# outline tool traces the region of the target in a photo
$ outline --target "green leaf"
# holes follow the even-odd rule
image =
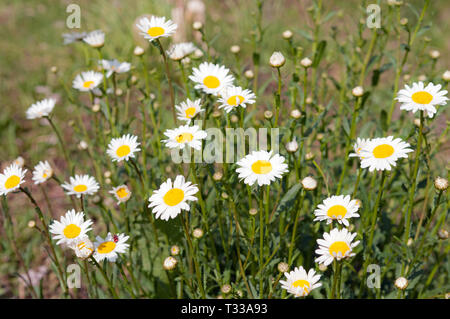
[[[327,42],[324,40],[322,40],[318,45],[314,58],[312,66],[314,68],[316,68],[320,62],[323,56],[323,54],[325,50]]]
[[[298,193],[301,188],[301,183],[296,183],[298,184],[293,185],[288,191],[282,198],[274,214],[278,214],[282,212],[287,211],[292,207],[296,199],[296,197]]]

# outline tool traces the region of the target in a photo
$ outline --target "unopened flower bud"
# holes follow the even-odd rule
[[[223,285],[221,288],[221,292],[224,294],[228,294],[230,293],[232,288],[231,285],[227,284]]]
[[[310,160],[314,159],[315,155],[311,152],[307,152],[309,153],[306,153],[305,158],[306,160]]]
[[[226,193],[224,191],[221,195],[222,198],[224,199],[228,199],[229,197],[230,196]]]
[[[280,262],[277,267],[278,271],[282,273],[287,272],[289,270],[289,266],[288,264],[284,262]]]
[[[404,17],[400,19],[400,23],[403,27],[404,26],[408,24],[408,19],[405,17]]]
[[[449,184],[447,179],[443,178],[438,176],[435,180],[434,183],[436,189],[440,191],[446,191],[448,187]]]
[[[287,40],[291,39],[293,35],[292,31],[290,30],[285,30],[282,34],[283,38]]]
[[[106,178],[110,178],[112,174],[111,171],[108,170],[104,172],[104,177]]]
[[[447,230],[443,229],[439,229],[438,233],[438,237],[439,239],[444,240],[448,239],[449,234]]]
[[[284,65],[286,61],[285,58],[281,52],[277,51],[275,52],[274,52],[270,58],[270,65],[275,68],[279,68],[283,66]]]
[[[56,66],[52,66],[50,69],[51,72],[53,73],[57,73],[58,71],[58,67]]]
[[[193,26],[193,29],[196,30],[201,30],[203,27],[203,23],[199,21],[195,21],[192,26]]]
[[[359,86],[358,86],[352,89],[352,95],[356,97],[361,97],[364,93],[363,87]]]
[[[450,80],[450,70],[447,70],[443,73],[442,78],[443,80],[447,82],[449,82]]]
[[[432,59],[438,59],[440,56],[440,52],[437,50],[431,50],[429,54]]]
[[[311,61],[308,57],[306,57],[304,58],[300,61],[300,63],[304,68],[309,68],[312,64],[312,59]]]
[[[300,118],[302,114],[301,114],[300,110],[296,109],[294,109],[290,112],[290,116],[294,119],[298,119]]]
[[[216,181],[220,181],[223,177],[223,173],[220,171],[216,172],[213,175],[213,179]]]
[[[273,113],[270,111],[268,110],[264,112],[264,117],[267,119],[271,119],[273,117]]]
[[[37,225],[36,224],[34,220],[30,220],[27,225],[29,228],[33,228]]]
[[[204,53],[200,49],[196,49],[194,52],[193,57],[194,55],[194,58],[198,59],[202,57],[203,57]]]
[[[92,107],[92,111],[95,112],[95,113],[100,111],[100,107],[101,108],[99,104],[94,104]]]
[[[258,210],[256,208],[252,208],[249,210],[249,214],[253,216],[257,215],[258,214]]]
[[[395,280],[395,285],[398,289],[402,290],[406,289],[408,285],[408,281],[407,279],[403,277],[400,277]]]
[[[426,81],[426,79],[427,79],[425,74],[421,74],[423,75],[419,75],[418,78],[419,81]]]
[[[174,257],[170,256],[166,258],[163,263],[163,267],[164,269],[169,271],[174,269],[176,266],[178,262]]]
[[[145,51],[142,47],[138,46],[137,45],[134,49],[133,54],[136,56],[141,56],[143,55]]]
[[[295,138],[293,140],[287,143],[286,144],[286,150],[290,153],[294,153],[298,150],[299,146]]]
[[[20,156],[16,158],[13,162],[15,164],[20,167],[23,167],[25,163],[25,161],[23,157]]]
[[[79,146],[80,149],[82,150],[86,150],[88,148],[88,144],[84,141],[82,141],[84,140],[80,141]]]
[[[317,182],[313,177],[309,176],[303,178],[301,182],[302,186],[307,190],[313,190],[317,188]]]
[[[193,236],[198,239],[202,237],[203,237],[204,232],[203,231],[201,228],[197,228],[193,230]]]
[[[318,267],[320,271],[325,272],[327,270],[327,266],[324,264],[319,264],[319,267]]]
[[[230,47],[230,51],[235,54],[238,54],[240,51],[240,46],[236,45],[234,45]]]
[[[251,70],[247,70],[244,72],[244,76],[248,79],[253,79],[254,75],[253,71]]]

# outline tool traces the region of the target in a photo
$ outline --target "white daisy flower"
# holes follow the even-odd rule
[[[103,77],[102,73],[97,72],[93,71],[86,71],[88,72],[83,72],[75,77],[72,84],[73,88],[83,92],[87,92],[94,89],[102,82],[103,78]]]
[[[62,34],[62,36],[64,40],[64,45],[70,44],[76,42],[84,40],[82,39],[88,34],[85,32],[74,32],[70,33],[66,33]]]
[[[182,148],[186,145],[193,148],[197,150],[201,150],[201,140],[206,138],[207,134],[204,130],[200,130],[199,126],[196,125],[192,126],[184,125],[172,130],[170,128],[164,132],[164,135],[168,137],[168,139],[162,140],[168,148]]]
[[[317,209],[314,212],[316,217],[313,221],[321,221],[326,220],[329,225],[333,220],[337,220],[340,224],[344,224],[347,228],[349,225],[348,219],[354,217],[359,217],[360,215],[356,213],[359,207],[356,200],[351,200],[350,195],[340,195],[338,196],[334,195],[324,200],[322,204],[319,204]]]
[[[97,192],[100,187],[94,178],[94,177],[87,175],[75,175],[75,177],[70,177],[70,183],[65,182],[65,183],[61,185],[66,191],[68,195],[76,195],[78,199],[83,195],[91,195]]]
[[[124,202],[128,201],[131,196],[131,192],[127,186],[128,185],[119,185],[121,186],[114,187],[109,193],[114,195],[118,202],[116,203],[119,205]]]
[[[88,236],[84,236],[82,237],[80,236],[74,240],[70,245],[69,247],[74,250],[77,257],[83,259],[85,259],[89,257],[94,253],[94,248],[95,250],[94,244],[89,240]]]
[[[41,161],[34,167],[32,179],[36,185],[44,182],[51,178],[53,174],[53,170],[48,161],[42,162],[44,161]]]
[[[113,73],[117,73],[117,74],[129,72],[131,68],[131,64],[127,62],[119,62],[119,61],[115,59],[111,60],[107,60],[103,59],[99,61],[99,63],[106,72],[107,70],[106,77],[110,77]]]
[[[173,23],[169,18],[166,22],[166,17],[158,17],[152,16],[150,20],[146,17],[140,19],[136,26],[140,29],[143,36],[150,41],[152,41],[161,37],[168,37],[175,33],[177,28],[177,24]]]
[[[353,253],[353,249],[359,244],[360,241],[352,242],[357,234],[349,232],[345,227],[341,230],[334,228],[328,233],[324,233],[323,239],[318,239],[317,241],[319,248],[315,252],[320,256],[314,260],[316,262],[327,266],[332,263],[334,259],[340,260],[344,258],[349,258],[355,256],[355,253]]]
[[[192,81],[198,83],[195,85],[195,89],[201,89],[206,93],[216,95],[220,92],[226,87],[232,85],[234,79],[233,75],[229,74],[229,69],[219,65],[207,62],[202,62],[198,68],[193,68],[193,74],[189,76]]]
[[[11,192],[19,188],[22,183],[24,182],[25,174],[28,170],[22,168],[15,164],[12,164],[5,168],[2,174],[0,174],[0,195],[6,195]]]
[[[222,104],[218,108],[224,108],[227,113],[231,112],[231,111],[239,106],[246,108],[246,105],[255,103],[255,99],[256,97],[254,93],[250,90],[246,89],[245,90],[238,86],[229,86],[220,92],[220,97],[217,101]]]
[[[350,152],[349,157],[360,157],[361,159],[361,151],[369,141],[369,139],[363,139],[358,137],[357,140],[357,141],[354,145],[354,152],[356,153],[351,153]]]
[[[105,34],[103,31],[99,30],[95,30],[87,34],[83,39],[84,42],[95,48],[99,48],[103,46],[105,41]]]
[[[283,289],[285,289],[296,297],[301,297],[309,295],[312,290],[323,285],[319,282],[321,275],[316,274],[315,269],[310,269],[307,274],[305,269],[301,266],[296,268],[292,271],[284,273],[286,277],[286,281],[280,280]]]
[[[111,160],[119,162],[123,160],[128,161],[129,158],[136,158],[134,153],[141,150],[141,149],[137,147],[141,144],[137,142],[137,136],[131,135],[130,133],[119,138],[113,138],[108,146],[107,154],[113,159]]]
[[[198,114],[205,111],[201,108],[201,99],[198,99],[194,101],[187,99],[187,100],[180,103],[180,105],[175,105],[178,115],[178,119],[184,121],[188,123],[190,123],[193,118]]]
[[[37,102],[31,105],[26,112],[26,118],[29,119],[34,119],[41,118],[45,116],[49,116],[49,115],[52,111],[56,103],[56,100],[52,98],[48,98],[50,99],[45,99]]]
[[[85,237],[87,232],[93,228],[89,227],[94,223],[89,219],[85,221],[84,218],[84,212],[77,212],[73,209],[68,211],[67,211],[65,215],[61,217],[60,221],[55,220],[50,226],[49,231],[55,236],[52,236],[53,239],[58,240],[56,244],[67,244],[70,248],[77,241],[75,240]]]
[[[173,183],[170,178],[160,186],[159,190],[155,190],[149,200],[150,204],[148,206],[149,208],[153,207],[152,212],[155,213],[155,218],[160,218],[167,221],[171,218],[175,218],[183,210],[189,211],[190,207],[187,201],[198,201],[197,197],[194,196],[199,190],[196,185],[192,185],[191,182],[186,182],[184,176],[178,175]]]
[[[282,174],[288,171],[288,165],[284,163],[286,159],[278,154],[272,155],[272,151],[268,152],[263,150],[261,151],[254,151],[236,163],[239,167],[236,170],[241,180],[244,179],[244,183],[250,185],[250,186],[257,182],[259,186],[268,185],[277,178],[281,178]]]
[[[170,48],[166,51],[168,57],[171,59],[175,61],[179,61],[183,59],[194,52],[198,48],[191,42],[184,42],[182,43],[172,44]]]
[[[402,110],[411,111],[415,113],[419,110],[426,111],[429,118],[432,118],[437,111],[435,107],[437,105],[446,105],[448,99],[445,95],[447,94],[447,90],[440,91],[441,87],[441,84],[434,85],[433,83],[429,83],[425,88],[424,83],[420,81],[412,84],[412,88],[405,84],[405,88],[399,91],[396,98],[401,103],[400,109]]]
[[[369,141],[367,143],[361,151],[361,167],[365,168],[369,167],[369,171],[371,172],[375,170],[391,170],[391,166],[396,166],[396,161],[400,158],[408,158],[407,153],[414,151],[408,147],[411,145],[403,141],[399,138],[394,139],[393,135],[385,138],[376,138]]]
[[[111,235],[113,234],[108,233],[105,239],[104,239],[99,236],[96,237],[95,246],[95,251],[93,256],[97,262],[99,262],[105,259],[111,262],[115,262],[117,259],[119,253],[125,253],[129,246],[130,245],[125,242],[130,238],[124,234]]]

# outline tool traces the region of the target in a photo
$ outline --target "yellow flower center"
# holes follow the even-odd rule
[[[5,183],[5,187],[6,189],[10,189],[15,187],[19,184],[21,180],[19,176],[15,175],[12,175],[7,179]]]
[[[428,104],[432,101],[433,97],[431,94],[425,91],[420,91],[413,94],[412,95],[412,99],[415,103],[422,104]]]
[[[346,215],[347,211],[347,210],[344,206],[340,205],[335,205],[331,207],[330,207],[327,212],[327,216],[334,219],[339,217],[342,218]]]
[[[123,187],[121,188],[119,188],[116,192],[117,196],[120,198],[124,198],[129,194],[125,188]]]
[[[299,279],[301,280],[296,280],[296,281],[292,283],[292,286],[296,288],[299,287],[303,288],[304,290],[304,291],[308,292],[310,288],[310,283],[308,281]]]
[[[112,241],[108,241],[100,244],[97,249],[98,253],[102,254],[106,254],[109,253],[115,249],[116,245],[116,243]]]
[[[235,95],[228,98],[227,103],[228,104],[232,106],[240,105],[244,100],[244,97],[243,97],[239,95]]]
[[[389,157],[394,153],[394,149],[391,145],[387,144],[383,144],[376,146],[373,150],[373,154],[375,158],[385,158]]]
[[[165,31],[163,28],[159,27],[151,27],[147,32],[149,36],[153,37],[157,37],[162,35],[166,32]]]
[[[123,145],[119,147],[116,151],[116,155],[119,157],[123,157],[129,154],[130,152],[131,151],[129,146],[127,145]]]
[[[94,81],[86,81],[83,83],[83,87],[86,88],[90,88],[94,83]]]
[[[194,107],[189,107],[189,108],[185,110],[186,117],[188,118],[192,118],[195,114],[196,112],[196,108]]]
[[[203,84],[208,88],[212,89],[217,88],[220,84],[220,82],[218,78],[214,76],[206,76],[203,81]]]
[[[339,255],[339,251],[342,255],[343,256],[345,256],[346,252],[350,250],[350,248],[346,242],[342,241],[335,241],[329,248],[329,252],[332,256]]]
[[[81,230],[82,229],[78,226],[74,224],[69,224],[64,228],[63,232],[66,238],[67,238],[71,239],[76,237],[80,234]]]
[[[272,171],[272,166],[270,162],[268,161],[263,160],[259,160],[255,162],[254,162],[251,167],[252,171],[256,174],[266,174]]]
[[[166,193],[163,198],[164,203],[168,205],[169,206],[174,206],[180,203],[184,198],[184,191],[178,188],[173,188]]]
[[[74,187],[74,191],[81,193],[81,192],[85,192],[87,190],[87,186],[83,184],[79,184],[81,185],[77,185]]]
[[[193,140],[193,135],[190,133],[183,133],[181,134],[180,134],[175,138],[178,143],[182,143],[189,142]]]

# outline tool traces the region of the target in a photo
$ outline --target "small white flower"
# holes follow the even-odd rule
[[[128,201],[131,196],[131,192],[127,186],[128,185],[119,185],[121,186],[114,187],[109,193],[114,195],[118,202],[116,203],[119,205],[124,202]]]
[[[261,151],[254,151],[236,163],[238,167],[235,172],[239,173],[238,178],[243,179],[245,184],[252,185],[257,181],[258,186],[267,185],[278,178],[281,178],[284,173],[288,172],[288,166],[285,162],[285,158],[277,154],[272,155],[272,151],[268,152],[263,150]]]
[[[182,43],[172,44],[170,48],[167,50],[167,54],[169,58],[175,61],[179,61],[185,58],[189,55],[193,53],[194,53],[197,48],[192,42],[184,42]]]
[[[175,33],[177,28],[177,24],[173,23],[170,19],[166,21],[166,17],[158,17],[152,16],[150,20],[146,17],[140,19],[136,25],[141,31],[141,36],[142,34],[146,40],[147,38],[150,42],[161,37],[168,37]]]
[[[52,98],[48,98],[50,99],[45,99],[37,102],[31,105],[26,112],[26,118],[29,119],[34,119],[41,118],[45,116],[49,116],[49,115],[52,111],[56,103],[56,100]]]
[[[254,93],[249,89],[245,89],[245,90],[238,86],[229,86],[225,88],[220,92],[220,97],[218,100],[219,104],[219,109],[224,108],[227,113],[229,113],[233,110],[240,106],[246,109],[246,105],[255,103],[255,99],[256,97]]]
[[[317,242],[319,244],[319,248],[315,252],[320,256],[315,259],[316,262],[327,266],[332,263],[334,259],[340,260],[344,258],[349,258],[355,256],[355,253],[353,253],[353,249],[359,244],[360,241],[352,242],[357,234],[349,232],[346,228],[339,230],[337,228],[333,228],[329,233],[325,232],[322,239],[318,239]]]
[[[277,68],[282,67],[285,63],[286,62],[285,58],[281,52],[276,51],[276,52],[273,53],[270,58],[270,65],[275,68]]]
[[[360,215],[356,213],[359,207],[357,204],[356,200],[351,200],[350,195],[341,195],[337,196],[335,195],[326,199],[322,202],[314,212],[316,217],[313,221],[321,221],[326,220],[329,225],[333,220],[337,220],[340,224],[344,224],[347,228],[349,225],[348,218],[359,217]]]
[[[408,147],[410,147],[410,145],[399,138],[394,139],[392,135],[386,138],[376,138],[368,141],[366,145],[362,149],[360,153],[361,163],[361,168],[365,168],[369,167],[369,171],[371,172],[375,170],[391,170],[391,166],[396,166],[396,161],[400,158],[406,158],[408,157],[407,153],[414,151]]]
[[[93,254],[95,248],[93,243],[89,240],[88,236],[84,236],[84,237],[77,238],[69,247],[73,249],[75,253],[78,258],[85,259],[89,257]]]
[[[317,274],[314,269],[311,269],[307,272],[302,266],[296,267],[293,271],[284,273],[286,277],[286,281],[280,279],[280,283],[283,289],[285,289],[296,297],[301,297],[309,295],[313,289],[321,287],[322,285],[319,281],[321,276]]]
[[[64,40],[64,45],[70,44],[76,42],[84,40],[82,39],[88,34],[85,32],[80,32],[82,33],[77,32],[73,32],[71,33],[66,33],[62,34],[62,36]]]
[[[131,135],[130,133],[119,138],[113,138],[108,146],[107,154],[113,159],[111,160],[119,162],[123,160],[127,161],[131,158],[136,158],[134,153],[142,150],[138,146],[141,144],[137,142],[137,136]]]
[[[180,103],[180,105],[176,105],[175,107],[177,111],[178,119],[184,121],[188,123],[190,123],[193,118],[198,114],[205,111],[205,110],[201,108],[201,99],[198,99],[194,101],[187,99],[187,100]]]
[[[93,90],[101,83],[103,79],[103,75],[101,73],[93,71],[86,71],[88,72],[83,72],[75,77],[72,84],[73,88],[83,92],[87,92]]]
[[[101,65],[103,69],[107,71],[106,76],[106,77],[110,77],[113,73],[118,73],[116,74],[124,73],[128,72],[131,68],[131,64],[127,62],[119,62],[119,61],[115,59],[111,60],[104,60],[104,59],[99,61],[100,66]]]
[[[219,65],[207,62],[202,62],[198,68],[193,68],[193,73],[189,77],[192,81],[196,83],[195,89],[201,89],[206,93],[216,95],[220,92],[226,87],[232,85],[234,79],[233,75],[229,74],[229,69]]]
[[[401,103],[400,109],[408,111],[415,113],[419,110],[425,111],[430,119],[432,118],[437,111],[435,105],[446,105],[448,100],[449,100],[446,96],[448,90],[441,90],[441,85],[439,84],[435,85],[431,82],[425,87],[423,82],[417,82],[412,84],[412,88],[405,84],[405,88],[399,91],[396,98]]]
[[[99,30],[95,30],[87,34],[83,39],[83,41],[90,45],[90,46],[95,48],[99,48],[103,46],[105,41],[105,34],[103,31]]]
[[[97,262],[99,262],[105,259],[111,262],[115,262],[118,258],[118,254],[125,253],[129,246],[126,242],[130,237],[123,234],[112,235],[109,231],[105,239],[99,236],[96,237],[95,247],[95,251],[93,256]]]
[[[44,182],[51,178],[53,174],[53,170],[48,161],[43,162],[41,161],[34,167],[32,180],[33,180],[35,184],[39,184]]]
[[[93,228],[89,227],[94,223],[89,219],[85,221],[84,218],[84,212],[77,212],[73,209],[68,211],[67,211],[65,215],[61,217],[60,221],[54,220],[52,224],[50,225],[49,230],[54,236],[51,237],[57,241],[56,245],[65,244],[71,247],[76,241],[78,239],[85,237],[87,232]]]
[[[171,218],[175,218],[183,210],[190,211],[189,201],[198,201],[197,197],[194,196],[199,190],[196,185],[192,185],[191,182],[186,182],[184,176],[178,175],[173,183],[170,178],[161,185],[159,189],[154,191],[152,195],[149,199],[149,208],[153,207],[152,211],[155,215],[156,219],[160,218],[167,221]]]
[[[100,187],[94,178],[94,177],[87,175],[75,175],[75,177],[70,177],[70,183],[65,182],[65,183],[61,185],[66,191],[68,195],[76,195],[79,199],[83,195],[91,195],[97,192]]]
[[[22,183],[24,182],[25,174],[28,170],[22,168],[15,164],[12,164],[5,168],[2,174],[0,174],[0,195],[6,195],[11,192],[19,188]]]
[[[206,138],[207,134],[204,130],[200,130],[199,126],[196,125],[192,126],[184,125],[172,130],[170,128],[164,132],[164,135],[168,137],[168,139],[162,140],[168,148],[183,148],[187,145],[197,150],[201,150],[201,140]]]

